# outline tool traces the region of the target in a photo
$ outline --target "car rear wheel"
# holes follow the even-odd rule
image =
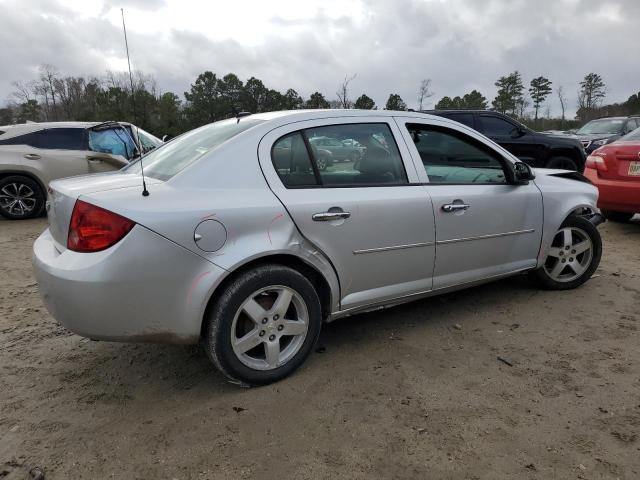
[[[209,315],[205,336],[205,347],[209,356],[217,367],[231,382],[247,386],[262,385],[277,381],[289,375],[302,364],[311,351],[319,335],[322,319],[320,301],[312,283],[296,270],[278,265],[265,265],[241,275],[233,281],[217,300]]]
[[[577,216],[569,216],[555,235],[547,256],[542,267],[531,273],[533,277],[542,288],[556,290],[562,290],[575,288],[586,282],[592,275],[599,265],[602,251],[602,244],[600,235],[596,227],[587,219]]]
[[[549,160],[545,166],[545,168],[556,169],[561,169],[568,170],[577,171],[578,169],[575,161],[568,157],[558,156],[559,157],[554,157]]]
[[[602,210],[603,216],[607,219],[615,222],[626,223],[630,221],[634,217],[634,213],[606,210]]]
[[[43,210],[45,202],[45,195],[38,183],[30,178],[20,175],[13,175],[0,179],[0,215],[8,219],[13,219],[18,220],[32,218],[41,214]]]

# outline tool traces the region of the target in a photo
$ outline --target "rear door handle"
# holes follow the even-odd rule
[[[470,205],[466,204],[446,204],[442,206],[442,210],[445,212],[449,212],[462,211],[466,210],[470,208]]]
[[[351,212],[337,211],[334,212],[330,211],[325,212],[313,214],[312,219],[315,221],[328,221],[342,219],[346,219],[351,216]]]
[[[25,153],[24,158],[31,160],[36,160],[41,159],[41,156],[37,154],[26,154]]]

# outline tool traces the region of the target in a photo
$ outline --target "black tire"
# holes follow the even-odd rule
[[[42,214],[45,205],[46,197],[39,184],[31,178],[20,175],[12,175],[0,179],[0,215],[8,219],[15,220],[22,220],[36,217]],[[19,192],[23,194],[30,193],[16,206],[12,201],[12,196],[15,192]],[[28,207],[26,210],[21,205]]]
[[[568,170],[577,171],[578,169],[576,162],[572,159],[568,157],[561,156],[557,156],[550,159],[545,166],[545,168],[554,169],[561,169]]]
[[[318,338],[322,322],[322,314],[320,300],[312,283],[299,272],[289,267],[273,264],[258,267],[241,275],[232,281],[216,300],[208,315],[204,341],[207,354],[219,370],[233,383],[245,386],[254,386],[263,385],[278,381],[288,376],[302,364],[311,352]],[[251,368],[241,361],[234,351],[231,343],[233,321],[244,301],[257,291],[270,286],[283,286],[294,290],[304,302],[308,315],[308,329],[299,349],[286,363],[269,370],[262,370]]]
[[[606,210],[602,210],[603,216],[607,219],[615,222],[626,223],[630,221],[634,217],[634,213]]]
[[[563,223],[560,228],[561,229],[568,227],[576,228],[585,233],[591,241],[592,247],[592,253],[590,261],[585,271],[576,278],[570,281],[558,281],[551,277],[544,266],[532,271],[530,275],[538,285],[542,288],[550,290],[564,290],[576,288],[589,280],[599,265],[602,252],[602,242],[600,234],[596,227],[590,221],[583,217],[571,215]],[[571,250],[565,255],[571,255]],[[545,259],[545,265],[550,258]]]

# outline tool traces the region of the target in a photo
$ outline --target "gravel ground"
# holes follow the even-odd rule
[[[240,389],[223,381],[199,347],[122,344],[88,341],[57,325],[41,304],[30,263],[32,242],[47,224],[44,219],[21,222],[0,221],[0,480],[11,480],[44,476],[48,479],[141,478],[196,479],[241,478],[548,479],[640,479],[640,221],[626,225],[607,223],[601,227],[605,243],[601,266],[594,278],[580,289],[568,292],[548,292],[535,290],[524,276],[337,322],[325,327],[316,351],[296,374],[276,385],[255,389]]]

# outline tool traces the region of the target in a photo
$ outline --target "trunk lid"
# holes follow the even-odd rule
[[[70,220],[76,200],[83,195],[109,190],[136,188],[142,190],[141,175],[124,173],[119,171],[102,174],[87,175],[52,181],[49,187],[49,198],[47,202],[47,213],[49,228],[57,249],[61,252],[67,249],[67,239]],[[146,178],[147,187],[157,184],[163,184],[160,180]]]
[[[617,142],[601,148],[598,152],[603,159],[607,167],[607,171],[598,171],[600,178],[640,182],[640,143],[636,142]]]

